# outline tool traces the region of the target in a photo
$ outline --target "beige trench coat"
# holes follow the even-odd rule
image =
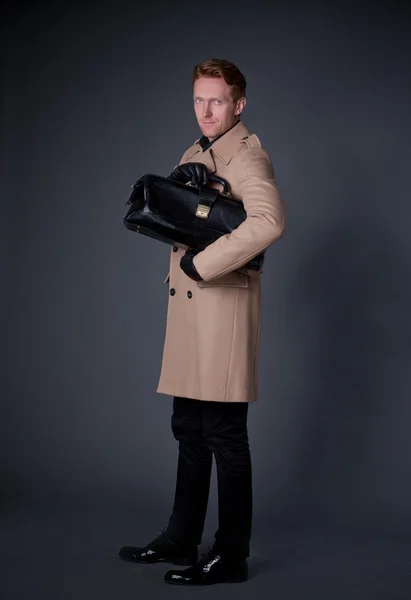
[[[180,162],[200,162],[205,164],[211,172],[229,181],[232,195],[242,200],[247,213],[247,219],[232,233],[222,237],[194,257],[194,265],[204,281],[196,282],[184,274],[179,264],[186,250],[175,247],[171,249],[169,276],[165,279],[169,286],[169,296],[166,329],[161,371],[157,393],[209,401],[232,402],[255,402],[258,398],[258,361],[261,317],[261,274],[241,267],[283,235],[285,224],[284,203],[276,184],[272,163],[256,135],[251,135],[243,123],[239,122],[204,152],[198,141],[185,152]]]

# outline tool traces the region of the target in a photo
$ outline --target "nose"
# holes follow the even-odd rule
[[[211,106],[209,102],[204,102],[203,107],[203,118],[209,117],[212,115]]]

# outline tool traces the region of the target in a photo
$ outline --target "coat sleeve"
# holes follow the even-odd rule
[[[206,281],[220,277],[243,266],[250,260],[264,250],[283,235],[285,227],[285,212],[284,203],[280,192],[276,184],[274,170],[268,154],[260,147],[246,148],[239,150],[235,158],[234,175],[239,183],[239,187],[241,196],[247,216],[241,225],[230,233],[221,237],[194,257],[194,264],[201,277]]]

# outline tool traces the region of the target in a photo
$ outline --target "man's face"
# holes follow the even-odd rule
[[[197,120],[202,133],[211,140],[222,134],[236,122],[245,105],[245,97],[234,103],[231,94],[231,87],[221,78],[200,77],[194,83],[193,95],[194,99],[194,107]]]

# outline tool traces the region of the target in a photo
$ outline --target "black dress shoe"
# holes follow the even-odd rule
[[[163,532],[147,545],[143,547],[125,546],[120,549],[119,556],[124,560],[139,563],[171,562],[177,565],[195,565],[198,559],[198,553],[197,546],[191,546],[189,547],[181,545],[169,538],[165,532]]]
[[[246,581],[248,578],[248,568],[247,559],[233,559],[223,558],[219,555],[209,551],[196,565],[182,571],[174,570],[168,571],[165,576],[165,582],[178,585],[193,585],[202,586],[220,583],[237,583]]]

